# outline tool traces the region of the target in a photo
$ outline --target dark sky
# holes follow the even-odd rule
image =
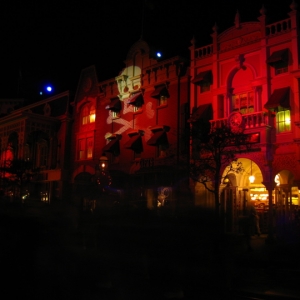
[[[75,90],[79,77],[81,69],[96,64],[100,80],[111,78],[117,75],[124,66],[123,62],[131,45],[137,41],[143,33],[144,39],[152,46],[163,51],[167,58],[178,54],[187,55],[190,42],[194,34],[200,47],[211,43],[212,28],[216,21],[220,32],[234,25],[234,19],[237,8],[240,12],[241,22],[250,21],[256,21],[263,3],[271,22],[287,18],[292,0],[212,0],[204,2],[203,0],[136,0],[121,1],[103,0],[95,1],[91,0],[77,1],[57,0],[47,1],[37,0],[23,1],[22,0],[0,1],[0,24],[1,54],[0,67],[1,77],[0,98],[22,96],[36,98],[44,83],[52,83],[54,87],[54,93],[70,90]],[[17,79],[21,76],[22,80],[20,86]]]

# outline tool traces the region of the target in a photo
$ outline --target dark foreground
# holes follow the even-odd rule
[[[299,238],[297,233],[287,234],[285,239],[272,244],[265,244],[266,236],[252,237],[251,244],[253,251],[248,251],[243,235],[217,235],[209,215],[196,209],[175,211],[152,211],[142,208],[115,207],[97,209],[93,214],[89,211],[84,212],[74,205],[58,204],[40,205],[16,205],[1,207],[0,217],[1,259],[1,293],[4,299],[17,299],[27,297],[31,299],[128,299],[132,300],[193,299],[300,299],[300,279]]]

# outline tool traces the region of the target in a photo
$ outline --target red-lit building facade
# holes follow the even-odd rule
[[[291,220],[294,210],[298,205],[300,181],[300,151],[299,144],[300,133],[299,80],[300,76],[299,59],[299,35],[297,6],[293,1],[287,14],[287,18],[268,25],[266,11],[262,8],[257,21],[251,22],[241,22],[242,16],[237,12],[233,26],[222,32],[218,32],[217,26],[213,26],[212,40],[211,44],[199,47],[194,39],[190,48],[190,72],[191,77],[190,92],[190,102],[191,112],[194,120],[211,111],[210,121],[212,126],[226,125],[243,128],[245,132],[253,137],[253,146],[250,152],[239,155],[239,160],[243,164],[244,172],[240,174],[231,173],[221,185],[220,195],[221,199],[220,208],[228,216],[227,230],[235,230],[236,221],[238,217],[249,203],[253,204],[261,214],[266,213],[271,204],[277,215],[282,214]],[[195,204],[210,207],[214,206],[213,194],[207,191],[202,184],[191,183],[194,194]],[[252,183],[248,180],[250,175],[254,175],[255,179]]]
[[[19,199],[22,194],[29,192],[31,197],[36,198],[43,201],[50,202],[55,199],[61,199],[65,197],[70,189],[69,171],[70,167],[69,151],[71,148],[71,138],[72,123],[71,119],[72,115],[68,91],[29,105],[24,105],[24,99],[0,99],[1,110],[0,127],[0,145],[1,153],[0,162],[1,172],[0,176],[1,180],[1,192],[12,199]],[[13,161],[18,161],[18,165],[13,168],[13,173],[10,168]],[[14,181],[16,174],[21,174]]]
[[[105,185],[106,192],[120,200],[132,200],[145,199],[149,208],[162,205],[167,202],[180,203],[191,200],[196,206],[214,207],[213,195],[201,185],[188,180],[188,170],[190,159],[190,126],[200,118],[207,117],[213,127],[223,124],[244,129],[252,138],[253,145],[250,152],[239,155],[245,171],[240,174],[231,173],[221,185],[221,207],[228,217],[227,230],[235,230],[235,221],[249,203],[254,204],[263,217],[271,204],[277,213],[292,218],[294,208],[298,206],[300,178],[300,157],[299,44],[298,12],[294,1],[285,19],[269,25],[263,7],[257,21],[241,22],[242,17],[237,13],[233,26],[220,33],[214,25],[212,35],[212,43],[201,47],[193,39],[190,48],[190,61],[177,57],[162,60],[154,57],[147,43],[142,40],[137,41],[129,50],[122,70],[113,78],[99,82],[95,65],[82,70],[75,96],[70,102],[67,92],[19,109],[21,102],[14,100],[1,101],[0,133],[2,165],[7,152],[11,158],[30,159],[40,174],[34,179],[38,186],[37,192],[63,199],[67,194],[79,198],[100,199]],[[105,177],[99,159],[105,156],[108,160]],[[250,184],[249,175],[254,175],[255,181]]]
[[[165,204],[165,200],[176,201],[182,192],[184,185],[186,191],[188,186],[187,169],[189,153],[188,142],[189,92],[189,85],[186,61],[179,57],[175,57],[161,61],[152,57],[148,44],[144,40],[139,40],[130,48],[125,61],[125,67],[113,78],[99,82],[97,78],[97,72],[94,66],[82,70],[74,102],[73,146],[72,157],[73,167],[72,179],[75,194],[79,197],[100,197],[104,185],[107,193],[118,195],[122,199],[137,200],[142,197],[147,200],[148,207]],[[102,170],[99,166],[99,158],[105,156],[108,160],[109,180],[102,175]],[[157,201],[160,194],[164,201]],[[102,189],[95,190],[95,185]]]

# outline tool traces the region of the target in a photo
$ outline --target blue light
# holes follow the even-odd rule
[[[46,89],[49,93],[52,92],[52,87],[51,86],[47,86]]]
[[[157,51],[156,56],[160,58],[162,56],[160,52],[158,52]]]

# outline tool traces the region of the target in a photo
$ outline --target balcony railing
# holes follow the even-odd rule
[[[261,111],[262,112],[258,112],[247,114],[243,114],[242,116],[245,129],[249,129],[262,127],[270,125],[270,122],[268,113]],[[221,118],[223,119],[211,120],[210,122],[212,127],[220,127],[223,125],[227,125],[228,121],[228,118]]]
[[[199,48],[195,49],[195,57],[196,59],[201,58],[207,57],[212,55],[213,53],[213,45],[212,44]]]
[[[266,26],[266,36],[271,36],[284,33],[290,30],[291,30],[291,21],[288,17],[288,19],[283,20]]]

